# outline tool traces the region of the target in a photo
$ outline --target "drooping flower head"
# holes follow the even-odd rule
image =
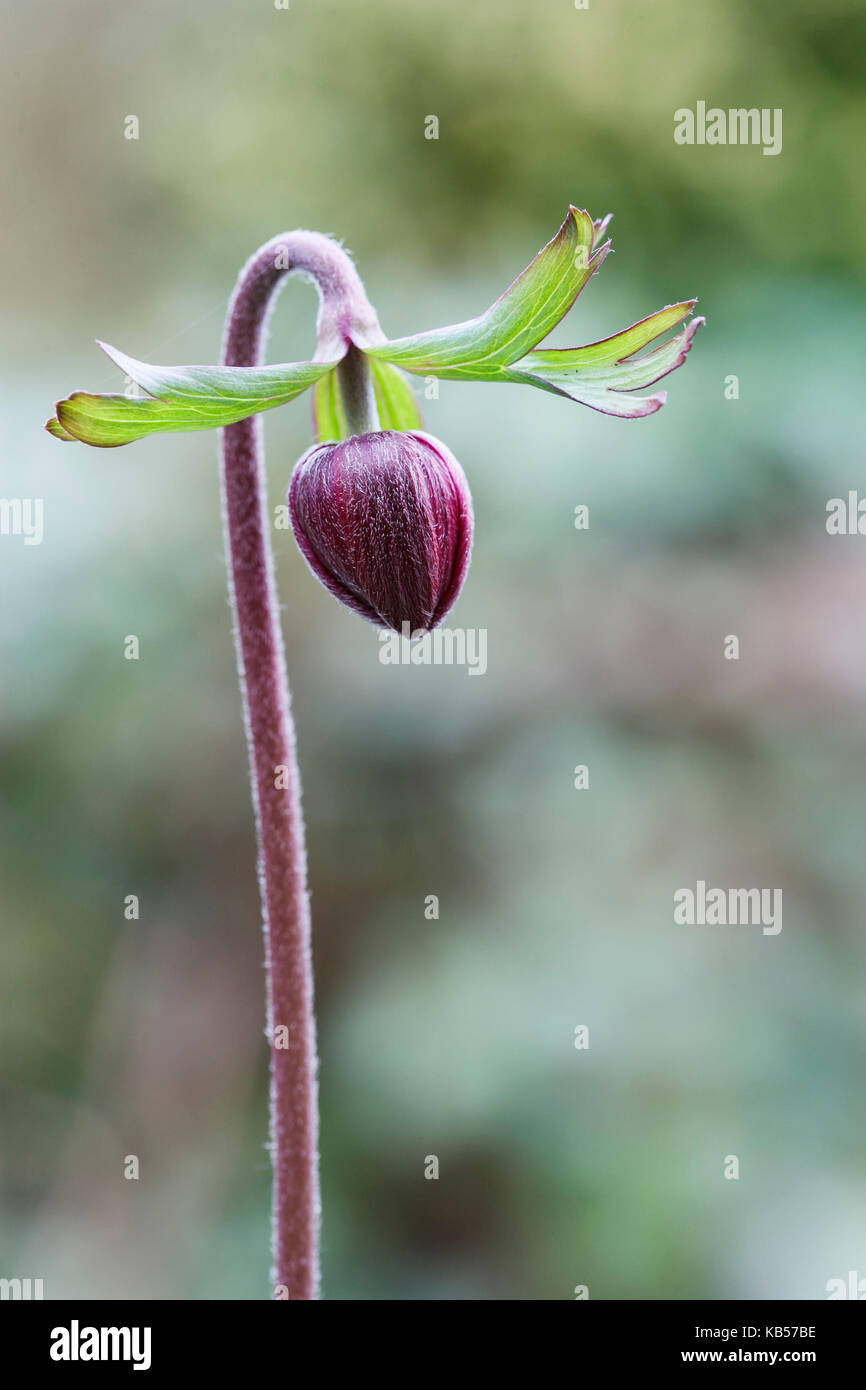
[[[258,366],[264,342],[262,322],[242,315],[222,365],[168,368],[146,364],[103,344],[108,355],[147,395],[140,397],[75,392],[60,403],[46,427],[57,438],[111,448],[155,432],[234,426],[285,403],[312,387],[315,445],[299,460],[290,486],[290,512],[296,539],[314,575],[341,601],[374,624],[425,631],[441,622],[456,600],[466,573],[472,537],[472,503],[462,469],[445,446],[425,432],[409,378],[525,384],[619,418],[640,419],[656,412],[665,404],[665,390],[645,391],[683,364],[702,317],[692,317],[695,299],[674,302],[604,339],[577,347],[551,348],[542,345],[607,259],[609,217],[596,219],[572,204],[559,230],[486,312],[463,322],[397,339],[387,339],[349,256],[331,237],[300,230],[272,239],[251,259],[241,278],[255,277],[261,295],[270,294],[283,275],[297,273],[312,277],[320,296],[316,350],[311,361]]]
[[[341,442],[315,445],[302,456],[293,472],[288,497],[292,524],[298,545],[313,574],[338,599],[372,623],[400,631],[407,622],[411,631],[435,629],[453,606],[462,587],[470,557],[473,523],[471,495],[461,466],[444,444],[424,432],[387,430],[352,436]]]

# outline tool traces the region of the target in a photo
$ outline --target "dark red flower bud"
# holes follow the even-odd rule
[[[433,629],[442,621],[459,595],[469,563],[473,522],[471,495],[462,468],[444,444],[422,432],[380,431],[311,447],[299,460],[292,475],[288,497],[291,519],[297,542],[313,574],[337,598],[372,623],[400,631],[406,622],[412,631]]]

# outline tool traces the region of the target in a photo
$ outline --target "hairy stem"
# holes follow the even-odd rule
[[[375,394],[368,359],[363,352],[353,345],[338,366],[337,375],[346,423],[351,434],[358,435],[372,432],[380,429]]]
[[[270,1140],[273,1169],[272,1276],[275,1297],[312,1300],[319,1297],[318,1237],[320,1213],[316,1061],[310,921],[300,783],[269,532],[261,418],[253,417],[224,428],[222,435],[222,500],[238,663],[248,742],[259,857],[259,876],[264,919],[267,986],[267,1034],[270,1045]],[[298,270],[313,279],[320,293],[318,360],[343,353],[353,337],[372,342],[382,334],[351,261],[335,243],[317,233],[295,232],[271,240],[243,268],[228,310],[223,352],[225,366],[256,366],[263,362],[268,320],[276,292],[287,274]]]

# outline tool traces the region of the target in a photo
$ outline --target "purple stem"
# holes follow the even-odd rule
[[[222,435],[222,500],[237,655],[249,752],[266,946],[267,1034],[270,1044],[270,1141],[273,1167],[272,1280],[276,1297],[315,1301],[319,1296],[318,1238],[320,1213],[316,1060],[310,921],[300,783],[269,532],[261,418],[256,416],[224,428]],[[352,262],[336,243],[316,233],[299,231],[279,236],[261,248],[243,268],[228,309],[222,361],[229,366],[257,366],[263,361],[269,315],[276,293],[287,274],[299,270],[313,279],[320,293],[318,360],[342,358],[352,340],[373,343],[382,334]]]

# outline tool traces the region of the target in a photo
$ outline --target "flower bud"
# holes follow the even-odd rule
[[[345,441],[313,445],[296,464],[287,495],[295,538],[313,574],[338,599],[370,622],[400,631],[406,622],[412,632],[436,628],[454,604],[463,584],[470,557],[473,521],[471,496],[463,470],[446,446],[426,433],[389,430],[348,437]]]

